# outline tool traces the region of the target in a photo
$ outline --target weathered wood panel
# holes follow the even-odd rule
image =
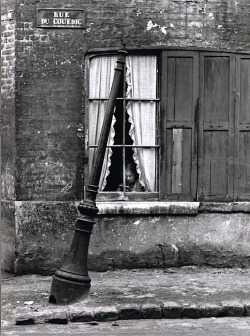
[[[235,153],[235,200],[250,200],[250,57],[247,55],[238,55],[236,62],[237,67],[236,76],[236,130]]]
[[[229,72],[230,64],[230,57],[206,57],[204,64],[204,122],[223,122],[229,120],[229,111],[230,77],[230,70]]]
[[[238,181],[238,193],[240,197],[241,198],[246,197],[246,195],[250,196],[250,132],[240,132],[239,139],[239,154]]]
[[[163,52],[162,67],[162,114],[164,117],[164,127],[161,141],[164,148],[161,152],[166,165],[162,164],[162,176],[165,171],[165,179],[161,176],[163,193],[163,198],[172,199],[195,199],[196,193],[197,158],[196,143],[195,110],[198,97],[198,53],[192,52],[168,51]]]
[[[203,194],[217,197],[215,196],[222,196],[228,194],[228,161],[229,145],[228,132],[224,131],[223,132],[219,131],[215,132],[205,131],[204,134],[204,143],[203,141],[204,148],[204,152],[203,181]]]
[[[176,58],[176,68],[175,91],[175,121],[183,121],[192,122],[193,112],[193,58],[183,57],[185,58]]]
[[[200,89],[201,95],[201,108],[199,118],[199,137],[198,141],[199,165],[198,169],[199,199],[204,200],[222,201],[229,200],[234,198],[234,131],[235,127],[234,120],[234,99],[233,90],[235,83],[235,59],[233,55],[224,55],[213,53],[203,53],[201,56],[200,68],[201,74],[200,81],[201,85]]]
[[[182,193],[183,175],[183,144],[182,146],[183,140],[183,130],[181,129],[173,129],[173,138],[172,163],[171,161],[172,169],[172,193],[180,194]],[[190,175],[190,171],[189,169],[188,176],[189,177]]]
[[[239,122],[242,123],[250,123],[250,59],[241,59],[240,70],[240,115]]]

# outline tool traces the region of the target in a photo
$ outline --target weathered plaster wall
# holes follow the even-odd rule
[[[77,132],[83,119],[82,103],[83,99],[83,71],[82,67],[83,51],[82,39],[80,31],[74,33],[70,30],[48,30],[36,28],[36,9],[40,2],[36,1],[19,1],[16,13],[17,21],[17,31],[16,51],[17,55],[16,76],[17,87],[16,104],[16,146],[17,150],[16,191],[18,200],[68,200],[81,198],[82,184],[81,170],[83,157],[82,152],[82,141]],[[51,2],[46,2],[47,7],[51,7]]]
[[[1,135],[2,139],[1,143],[2,171],[2,183],[1,187],[3,200],[15,200],[15,64],[16,60],[15,49],[15,31],[16,23],[12,15],[14,7],[14,2],[10,2],[8,6],[4,6],[1,11],[1,20],[2,24],[1,35],[1,110],[5,112],[2,113],[1,128]]]
[[[1,269],[8,270],[6,271],[14,272],[15,250],[16,237],[15,220],[15,202],[9,201],[8,202],[2,201],[1,206]]]
[[[13,270],[15,254],[15,230],[14,211],[15,189],[15,161],[16,157],[15,144],[15,65],[16,61],[15,48],[15,33],[16,23],[14,15],[15,1],[2,1],[1,4],[1,132],[1,205],[1,264],[3,268]]]
[[[196,215],[184,215],[180,216],[172,215],[111,215],[107,216],[99,215],[91,237],[89,260],[89,269],[94,270],[106,270],[116,268],[159,267],[165,267],[189,265],[206,265],[220,267],[250,267],[250,236],[249,213],[200,213]],[[76,203],[60,202],[16,202],[17,248],[17,258],[15,264],[16,273],[35,272],[43,274],[52,273],[59,268],[65,255],[69,250],[71,240],[73,236],[74,221],[77,216]]]
[[[250,233],[249,218],[249,214],[220,214],[200,214],[196,216],[130,216],[127,218],[121,217],[99,218],[92,238],[90,250],[90,266],[94,268],[102,268],[107,269],[108,266],[122,268],[151,267],[162,267],[192,265],[205,265],[219,267],[246,266],[250,266],[250,248],[249,237]]]
[[[76,203],[72,202],[21,202],[17,201],[15,207],[16,229],[17,242],[16,245],[16,251],[15,272],[29,272],[45,274],[49,274],[55,270],[61,262],[67,252],[73,237],[72,232],[74,226],[74,222],[77,216]]]

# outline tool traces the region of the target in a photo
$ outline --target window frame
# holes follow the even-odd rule
[[[156,184],[157,191],[151,192],[142,192],[110,191],[99,191],[97,195],[97,201],[110,201],[114,200],[119,201],[143,201],[147,200],[152,201],[159,201],[159,190],[160,186],[159,179],[160,154],[159,153],[160,147],[159,140],[160,102],[159,93],[160,95],[159,61],[159,57],[160,53],[156,53],[152,51],[134,51],[128,54],[131,55],[143,55],[156,56],[157,60],[157,66],[156,70],[157,76],[157,99],[136,99],[123,97],[123,108],[125,108],[125,104],[129,101],[135,100],[136,101],[156,101],[156,141],[158,144],[154,146],[134,146],[132,145],[127,147],[136,147],[147,148],[145,147],[155,148],[158,153],[156,153],[156,170],[157,174],[156,178],[157,186]],[[87,130],[85,133],[85,143],[84,166],[84,181],[88,181],[89,173],[90,175],[89,166],[89,155],[88,134],[88,130],[89,118],[88,114],[89,108],[89,67],[90,61],[93,57],[108,56],[116,55],[117,53],[110,52],[98,53],[90,55],[86,55],[85,62],[85,126]],[[117,145],[106,146],[109,147],[117,147]],[[122,173],[125,174],[125,168]],[[126,145],[122,145],[125,147],[126,149]],[[86,186],[87,183],[83,184]],[[126,69],[123,70],[126,72]]]

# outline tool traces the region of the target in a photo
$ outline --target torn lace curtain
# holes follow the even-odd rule
[[[156,157],[155,148],[147,148],[156,145],[156,109],[157,81],[157,61],[156,56],[140,55],[136,56],[128,56],[126,59],[126,80],[127,88],[126,97],[127,101],[126,108],[129,118],[130,127],[129,134],[135,146],[148,146],[144,148],[133,147],[133,156],[140,183],[145,187],[146,191],[155,191],[156,187]],[[116,62],[116,56],[106,56],[102,57],[94,57],[90,63],[89,99],[90,97],[89,110],[89,168],[91,169],[96,148],[90,146],[96,146],[98,142],[112,84]],[[112,151],[112,147],[106,149],[103,165],[99,186],[100,191],[105,188],[110,170]],[[114,138],[115,134],[114,125],[116,121],[115,116],[113,117],[108,142],[108,146],[114,145]]]

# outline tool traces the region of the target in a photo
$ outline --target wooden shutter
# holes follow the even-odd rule
[[[236,61],[236,144],[235,148],[236,158],[235,190],[235,196],[236,200],[250,200],[250,55],[238,55]]]
[[[198,147],[199,165],[198,170],[199,200],[224,201],[233,200],[233,183],[234,177],[233,173],[234,163],[234,99],[235,67],[235,56],[230,54],[202,53],[200,65],[201,76],[200,97],[200,112],[198,136]]]
[[[161,154],[160,185],[160,195],[162,199],[189,200],[194,200],[196,196],[197,155],[196,140],[195,114],[198,110],[198,53],[194,52],[168,51],[164,51],[162,55],[162,72],[161,95]]]

